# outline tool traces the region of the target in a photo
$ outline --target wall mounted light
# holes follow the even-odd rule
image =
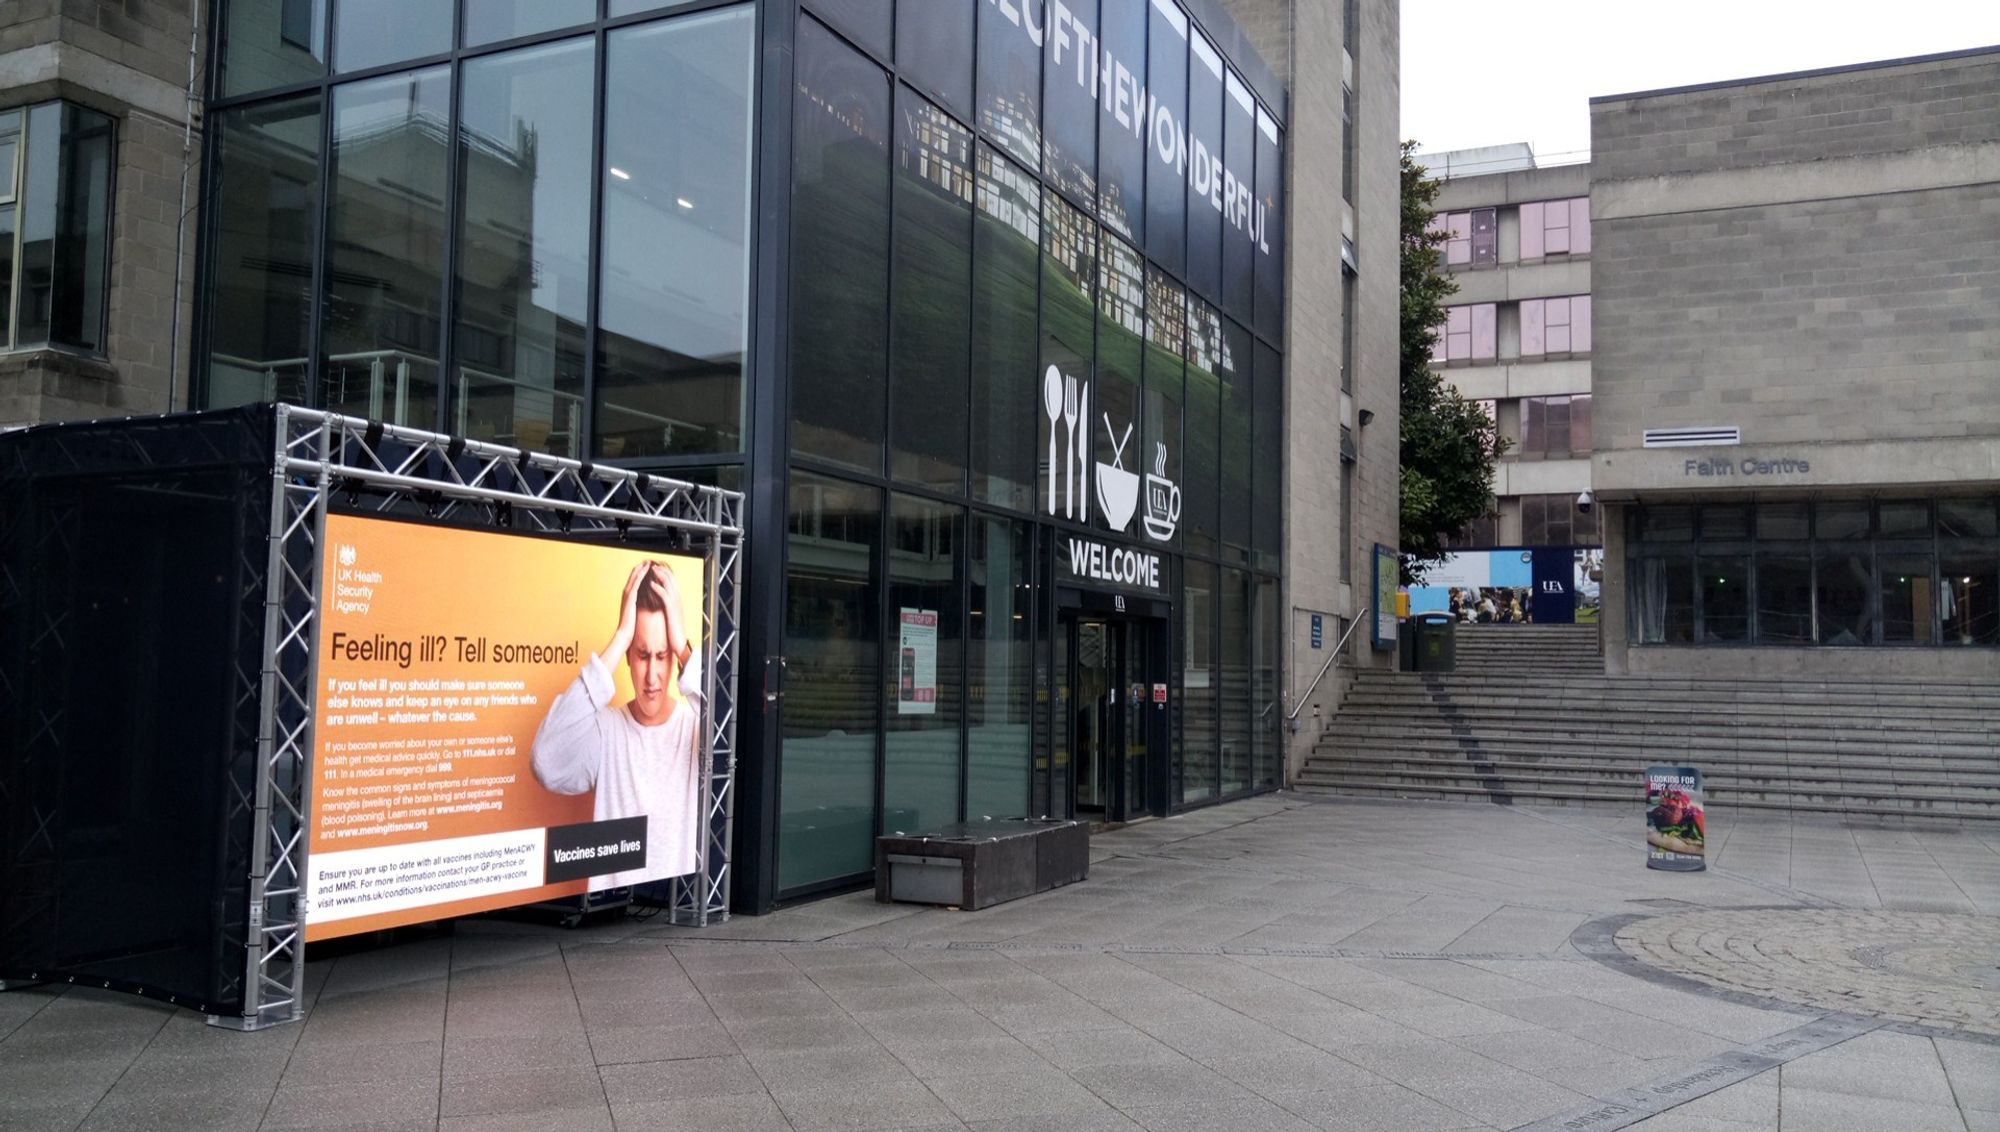
[[[1361,409],[1358,414],[1358,418],[1360,425],[1365,427],[1371,423],[1375,417],[1374,411],[1367,409]]]

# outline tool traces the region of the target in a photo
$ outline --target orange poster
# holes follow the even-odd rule
[[[631,548],[335,514],[328,516],[322,552],[306,888],[307,940],[318,940],[681,875],[697,869],[702,807],[704,561]]]

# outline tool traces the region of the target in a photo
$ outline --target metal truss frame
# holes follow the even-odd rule
[[[275,407],[259,715],[242,1015],[209,1016],[211,1024],[252,1031],[304,1016],[304,882],[309,829],[321,554],[329,506],[547,534],[618,537],[638,528],[663,532],[678,550],[704,557],[707,580],[702,641],[709,723],[700,754],[707,793],[697,872],[670,881],[668,908],[672,922],[696,927],[726,920],[733,818],[743,520],[743,494],[633,471],[281,404]]]

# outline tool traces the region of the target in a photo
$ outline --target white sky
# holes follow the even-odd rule
[[[2000,44],[2000,0],[1580,0],[1403,0],[1401,10],[1402,137],[1431,152],[1528,141],[1541,160],[1582,159],[1589,147],[1589,97],[1767,75]]]

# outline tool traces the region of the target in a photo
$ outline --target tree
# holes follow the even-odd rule
[[[1446,554],[1446,540],[1474,520],[1494,513],[1493,465],[1506,446],[1485,411],[1438,377],[1430,366],[1439,328],[1446,320],[1444,300],[1458,289],[1456,283],[1439,269],[1444,233],[1431,228],[1439,182],[1411,159],[1415,142],[1404,142],[1401,155],[1400,472],[1400,545],[1404,581],[1415,583]]]

